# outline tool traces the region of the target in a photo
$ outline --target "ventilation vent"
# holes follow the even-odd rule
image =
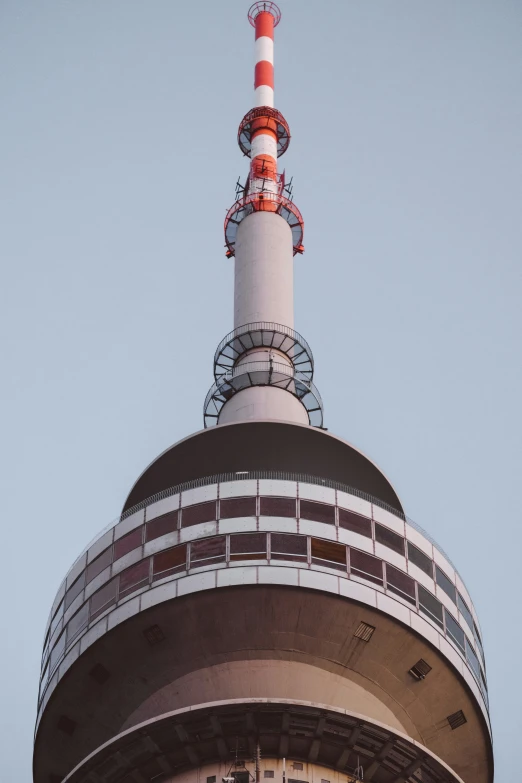
[[[296,771],[302,771],[303,769],[303,764],[299,762],[294,762],[292,765],[293,770]]]
[[[143,635],[149,644],[153,646],[163,641],[166,637],[161,628],[157,625],[153,625],[143,631]]]
[[[216,783],[216,776],[214,775],[206,778],[206,783]]]
[[[57,724],[57,728],[61,731],[69,736],[72,736],[76,728],[77,723],[63,714],[59,719]]]
[[[264,778],[274,778],[274,771],[272,770],[264,770]]]
[[[355,637],[360,639],[364,642],[369,642],[376,628],[361,621],[357,629],[354,634]]]
[[[416,664],[410,668],[409,672],[412,676],[418,680],[424,680],[427,675],[433,669],[424,659],[420,659]]]
[[[109,679],[110,675],[109,671],[102,665],[98,663],[90,670],[89,675],[96,682],[100,685],[102,685]]]
[[[462,710],[459,711],[447,717],[448,722],[452,730],[454,730],[468,722]]]

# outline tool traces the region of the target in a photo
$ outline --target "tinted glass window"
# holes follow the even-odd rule
[[[65,649],[65,645],[66,635],[64,631],[60,636],[56,643],[51,652],[50,661],[50,671],[53,669],[60,659]]]
[[[69,607],[77,596],[82,592],[84,586],[85,580],[85,572],[82,573],[75,581],[67,591],[65,595],[64,604],[66,610]]]
[[[271,533],[271,559],[281,559],[295,561],[307,561],[307,540],[306,536],[278,533]]]
[[[478,658],[470,642],[467,637],[465,637],[466,649],[466,657],[479,681],[480,681],[480,667],[479,663]]]
[[[191,546],[190,563],[191,568],[225,561],[226,549],[226,540],[225,536],[217,536],[210,538],[192,542]]]
[[[383,585],[383,565],[381,560],[361,551],[350,548],[350,569],[352,574],[362,577],[372,582]]]
[[[155,555],[153,559],[153,580],[161,579],[166,577],[186,570],[187,549],[185,544],[166,550]]]
[[[370,538],[372,537],[371,520],[353,512],[339,507],[338,514],[339,512],[339,526],[343,528]]]
[[[114,560],[116,560],[142,545],[143,535],[143,526],[138,527],[126,535],[115,541],[114,546]]]
[[[137,563],[124,571],[120,574],[119,595],[120,598],[124,597],[134,591],[148,584],[149,580],[150,563],[150,559],[148,558]]]
[[[473,629],[473,618],[471,614],[470,610],[467,605],[460,593],[457,593],[457,604],[460,611],[471,629]]]
[[[241,498],[224,499],[220,501],[220,518],[256,517],[256,497],[243,497]]]
[[[451,637],[456,644],[460,647],[463,652],[465,651],[465,635],[463,630],[456,620],[452,616],[448,611],[445,611],[446,627],[447,634]]]
[[[443,626],[443,612],[442,605],[432,594],[419,584],[418,586],[419,604],[420,610],[435,622],[442,628]]]
[[[50,630],[50,634],[52,634],[56,628],[60,620],[63,615],[64,607],[64,600],[62,599],[55,613],[51,623]]]
[[[436,582],[441,588],[451,599],[456,604],[456,589],[454,585],[442,570],[437,566],[435,566],[436,576]]]
[[[311,548],[312,562],[321,565],[337,568],[344,571],[347,569],[346,550],[345,546],[334,542],[320,539],[311,538]]]
[[[69,645],[80,632],[85,629],[88,623],[88,603],[85,603],[75,615],[70,620],[67,626],[67,645]]]
[[[216,520],[216,502],[213,501],[186,507],[182,509],[182,527],[186,527]]]
[[[405,552],[404,547],[404,538],[385,527],[375,522],[375,539],[383,545],[404,556]]]
[[[112,563],[112,546],[105,550],[87,566],[86,573],[86,582],[87,584]]]
[[[386,564],[386,571],[387,589],[408,600],[410,603],[415,604],[416,600],[415,591],[415,582],[408,575],[387,563]]]
[[[118,578],[118,576],[106,584],[91,597],[90,602],[90,616],[91,620],[98,616],[110,606],[116,602]]]
[[[260,497],[260,514],[264,516],[274,516],[296,518],[296,500],[292,498],[266,497]]]
[[[155,518],[146,524],[146,541],[157,539],[157,538],[177,530],[178,524],[178,511],[176,510]]]
[[[313,501],[301,499],[300,502],[300,517],[304,519],[312,520],[334,525],[335,523],[335,507]]]
[[[432,578],[433,578],[433,573],[432,560],[418,548],[408,541],[408,557],[411,562]]]
[[[267,555],[267,537],[265,533],[254,533],[250,534],[245,534],[230,535],[230,560],[265,559]]]

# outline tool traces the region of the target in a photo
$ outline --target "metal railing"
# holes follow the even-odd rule
[[[228,400],[244,389],[256,386],[270,386],[287,391],[297,398],[304,405],[309,417],[309,421],[312,426],[322,427],[323,419],[323,407],[320,395],[314,384],[309,380],[307,376],[295,370],[292,366],[270,361],[243,363],[233,368],[220,378],[210,389],[206,396],[204,404],[204,423],[206,427],[216,425],[221,410]]]
[[[289,327],[281,324],[270,322],[255,322],[240,326],[225,336],[216,349],[214,357],[214,372],[216,380],[232,367],[239,357],[252,350],[259,348],[272,348],[286,354],[294,366],[296,370],[307,375],[311,381],[313,376],[314,366],[313,354],[309,345],[303,336]],[[277,334],[282,340],[275,339]],[[218,366],[222,371],[217,371]]]

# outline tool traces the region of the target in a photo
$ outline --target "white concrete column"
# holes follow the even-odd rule
[[[235,250],[234,328],[260,321],[275,322],[294,329],[293,284],[293,249],[291,229],[286,221],[275,213],[265,212],[255,212],[244,219],[238,227]]]

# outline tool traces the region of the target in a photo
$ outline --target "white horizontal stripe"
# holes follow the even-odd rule
[[[270,87],[265,85],[261,85],[255,89],[255,107],[265,106],[274,107],[274,90]]]
[[[267,36],[262,36],[255,41],[255,63],[265,60],[273,64],[274,60],[274,43],[272,39]]]
[[[259,155],[270,155],[277,161],[277,142],[271,135],[264,133],[260,133],[252,139],[251,152],[251,159]]]
[[[268,179],[253,179],[250,185],[249,193],[266,192],[277,193],[278,187],[276,182],[272,180],[267,178]]]

